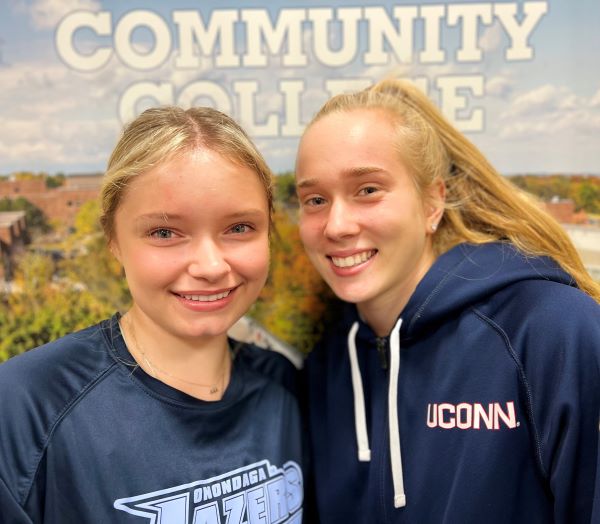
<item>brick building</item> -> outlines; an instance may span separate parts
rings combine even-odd
[[[8,212],[0,212],[0,281],[6,281],[12,279],[16,255],[22,252],[28,240],[27,230],[24,211],[12,211]]]
[[[562,224],[584,224],[588,222],[587,214],[583,211],[575,212],[575,202],[570,199],[562,199],[555,197],[549,201],[544,203],[544,207],[548,213],[552,215],[556,220]]]
[[[578,252],[587,270],[595,280],[600,281],[600,227],[592,222],[584,210],[576,211],[574,200],[555,197],[549,201],[544,203],[544,207],[562,226],[570,238]]]
[[[98,197],[102,178],[102,174],[94,174],[92,175],[72,175],[66,177],[64,185],[56,188],[47,188],[45,178],[27,179],[16,179],[0,180],[0,198],[7,197],[13,199],[23,197],[41,210],[49,220],[56,221],[68,227],[73,225],[74,219],[81,206],[85,203]]]

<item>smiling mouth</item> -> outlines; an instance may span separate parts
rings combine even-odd
[[[333,256],[329,257],[332,262],[334,266],[341,268],[346,268],[355,266],[365,262],[374,256],[377,251],[375,250],[368,251],[364,251],[361,253],[345,257],[335,257]]]
[[[228,297],[232,290],[228,290],[223,292],[215,294],[205,295],[200,295],[190,294],[192,295],[184,294],[176,294],[183,298],[191,301],[200,302],[213,302]]]

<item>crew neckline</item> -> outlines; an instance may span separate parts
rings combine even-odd
[[[215,410],[220,409],[231,404],[240,396],[243,382],[242,377],[243,371],[236,362],[235,355],[236,351],[233,351],[230,381],[221,399],[213,401],[198,399],[151,376],[139,366],[127,347],[121,330],[119,321],[121,314],[116,312],[111,318],[107,320],[103,330],[113,357],[121,369],[126,372],[129,377],[159,400],[180,406],[206,410]],[[241,344],[235,340],[229,339],[231,348]]]

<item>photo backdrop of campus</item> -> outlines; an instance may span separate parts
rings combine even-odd
[[[0,213],[0,253],[6,290],[0,324],[15,333],[16,312],[28,309],[14,296],[38,285],[37,270],[53,283],[54,292],[41,283],[32,293],[57,293],[69,287],[89,311],[78,319],[57,318],[58,313],[38,313],[40,327],[24,326],[18,345],[34,344],[122,305],[121,288],[94,282],[104,271],[116,278],[121,274],[102,253],[93,193],[123,124],[148,107],[160,104],[211,105],[234,116],[249,132],[279,177],[280,220],[291,244],[280,252],[282,263],[302,266],[279,277],[276,268],[270,285],[294,289],[267,293],[272,304],[261,313],[271,329],[291,340],[290,331],[306,329],[319,307],[301,290],[316,284],[294,240],[294,199],[291,176],[299,135],[316,110],[334,93],[362,88],[388,76],[407,78],[417,83],[489,158],[499,171],[541,196],[570,231],[593,271],[600,269],[597,214],[600,209],[600,148],[600,31],[600,3],[596,0],[494,1],[396,1],[336,0],[303,2],[187,0],[4,0],[0,9]],[[39,294],[35,307],[44,308],[53,301]],[[290,282],[289,274],[302,275],[307,281]],[[89,305],[80,297],[90,292]],[[296,308],[306,317],[287,311]]]
[[[275,171],[292,170],[296,145],[303,126],[326,99],[335,92],[360,88],[388,75],[410,78],[421,84],[456,123],[480,146],[502,173],[599,173],[600,165],[597,142],[600,121],[600,34],[597,30],[600,6],[596,0],[495,1],[491,2],[327,0],[306,2],[193,0],[3,0],[0,21],[0,112],[0,174],[23,170],[72,173],[102,171],[122,124],[146,107],[160,103],[211,104],[233,115],[249,129]]]

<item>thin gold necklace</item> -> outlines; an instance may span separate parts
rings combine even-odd
[[[212,384],[205,384],[192,381],[178,377],[152,363],[145,352],[137,339],[133,323],[130,316],[128,316],[127,321],[134,348],[140,354],[150,371],[152,376],[158,380],[160,380],[157,375],[160,374],[171,378],[182,383],[208,389],[210,395],[215,395],[221,391],[224,387],[225,381],[225,376],[230,364],[231,360],[228,350],[225,354],[222,366],[222,369],[216,382]]]

